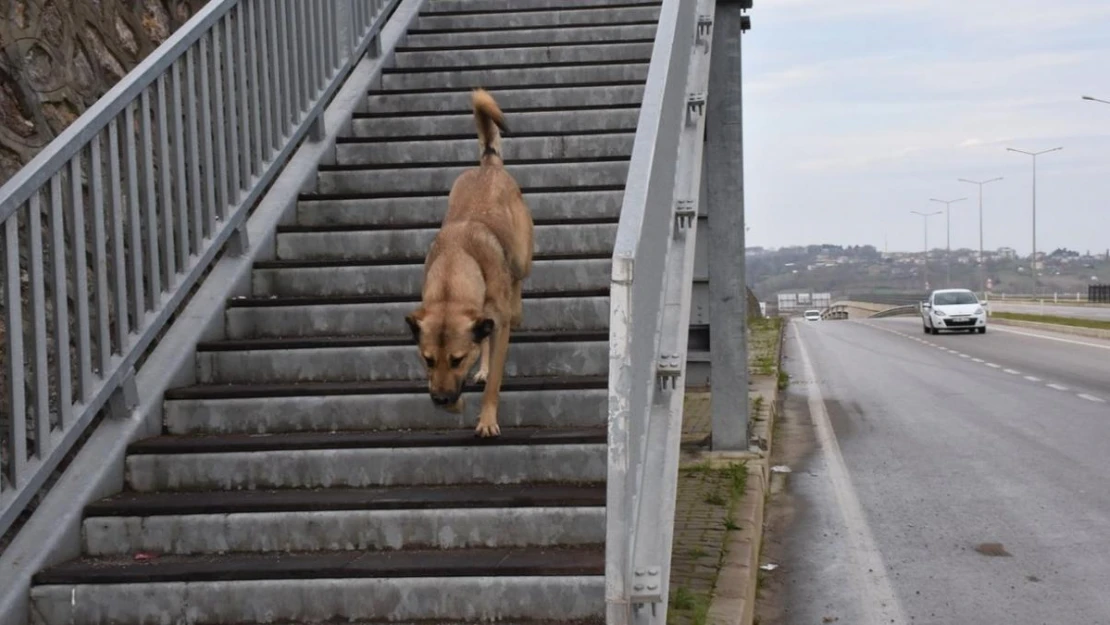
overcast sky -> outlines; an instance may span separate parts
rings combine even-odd
[[[952,247],[978,247],[978,189],[956,178],[987,179],[1003,175],[1005,180],[984,186],[985,248],[1010,246],[1027,255],[1031,247],[1031,157],[1005,151],[1007,145],[1033,152],[1062,145],[1065,150],[1038,157],[1037,248],[1046,252],[1058,247],[1105,252],[1110,243],[1110,105],[1080,100],[1085,94],[1110,100],[1110,0],[757,0],[751,14],[753,27],[744,38],[746,212],[749,226],[748,245],[777,246],[813,243],[872,244],[882,250],[886,235],[890,251],[922,249],[922,218],[908,212],[945,210],[929,198],[969,198],[951,206]],[[929,219],[929,244],[945,246],[944,214]]]

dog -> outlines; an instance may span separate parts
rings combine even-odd
[[[434,404],[452,412],[463,411],[462,390],[470,369],[481,359],[473,381],[485,384],[476,432],[479,437],[499,436],[498,406],[511,329],[518,328],[522,321],[522,282],[530,275],[533,255],[533,219],[517,183],[504,167],[501,149],[501,133],[508,130],[498,104],[486,90],[478,88],[472,92],[471,103],[477,128],[479,165],[458,175],[449,193],[447,211],[425,259],[421,306],[405,317],[426,368],[429,394]]]

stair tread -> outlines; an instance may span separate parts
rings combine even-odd
[[[295,224],[278,226],[276,234],[318,234],[360,232],[405,231],[438,230],[441,226],[441,221],[415,222],[372,224],[347,224],[307,225]],[[540,228],[566,226],[608,225],[615,225],[619,223],[619,217],[601,216],[589,216],[591,217],[571,218],[533,219],[534,226]]]
[[[313,296],[295,297],[285,296],[245,297],[228,301],[228,308],[259,308],[292,307],[331,305],[381,304],[418,302],[422,299],[418,292],[406,295],[356,296]],[[525,290],[522,295],[523,300],[548,299],[567,299],[597,297],[609,297],[609,289],[575,290],[543,292],[529,291]],[[298,266],[311,267],[362,266],[358,264],[342,263],[323,263],[316,265],[300,265]]]
[[[429,10],[434,3],[420,11],[419,16],[433,16],[438,17],[447,16],[486,15],[498,15],[566,11],[573,11],[577,12],[586,11],[615,10],[629,8],[641,8],[647,6],[660,6],[660,0],[630,0],[625,2],[613,4],[580,6],[570,5],[563,7],[546,7],[508,8],[501,10],[484,9],[474,10],[457,10],[439,11]]]
[[[163,395],[166,400],[223,399],[258,397],[283,397],[341,395],[422,394],[427,393],[427,384],[419,380],[390,380],[369,382],[321,382],[294,384],[202,384],[170,389]],[[608,388],[608,376],[553,376],[549,377],[506,377],[502,384],[502,393],[511,392],[558,390],[580,390]],[[475,384],[466,384],[463,392],[470,393],[480,391],[482,387]]]
[[[624,20],[622,21],[588,22],[572,22],[553,24],[544,24],[509,26],[465,27],[461,28],[412,28],[406,33],[410,36],[431,35],[468,34],[479,33],[514,32],[536,30],[570,30],[584,28],[644,26],[658,26],[658,20]]]
[[[412,510],[589,506],[605,506],[605,484],[474,484],[474,485],[317,489],[259,490],[235,491],[124,493],[94,502],[85,507],[85,517],[260,513],[308,511],[362,510]]]
[[[286,554],[237,554],[188,556],[168,555],[137,561],[131,557],[82,558],[49,568],[35,575],[34,584],[109,584],[294,579],[437,577],[507,576],[575,576],[604,574],[604,548],[599,546],[583,547],[483,549],[315,552]]]
[[[300,259],[261,261],[254,264],[254,269],[272,269],[318,267],[364,266],[411,265],[423,265],[425,261],[425,254],[417,256],[404,256],[380,258],[342,259]],[[575,252],[569,253],[535,254],[532,262],[563,261],[607,260],[612,258],[610,253],[601,254],[594,252]]]
[[[552,106],[506,107],[501,109],[506,117],[522,114],[579,112],[640,109],[640,102],[613,104],[590,104],[574,106]],[[447,111],[421,111],[390,112],[358,112],[352,115],[352,119],[389,119],[423,117],[453,117],[464,118],[473,116],[473,112],[465,111],[461,112],[453,110]],[[635,130],[625,131],[604,131],[611,133],[631,133]],[[583,134],[590,134],[598,131],[577,131]],[[505,132],[505,137],[514,137],[518,135]]]
[[[653,38],[630,38],[628,39],[600,40],[577,40],[557,42],[514,42],[510,44],[497,43],[491,44],[475,44],[428,46],[398,46],[394,49],[396,54],[430,53],[450,51],[493,50],[507,50],[537,48],[565,48],[569,47],[648,44],[655,43]]]
[[[414,344],[410,335],[385,336],[256,338],[258,339],[228,339],[199,343],[196,348],[198,352],[238,351],[243,350],[284,350],[400,346]],[[512,343],[539,343],[601,341],[609,340],[609,332],[604,330],[575,331],[514,331],[511,337]]]
[[[251,434],[174,435],[158,436],[137,441],[128,447],[129,455],[215,453],[234,453],[270,451],[317,450],[388,448],[486,446],[595,444],[607,442],[606,428],[594,427],[577,428],[505,428],[498,437],[481,438],[471,429],[442,430],[311,432],[298,432],[261,435]]]
[[[486,89],[496,98],[498,90],[536,90],[586,88],[602,89],[608,87],[643,87],[644,81],[640,80],[608,80],[606,81],[566,83],[543,83],[523,85],[511,87],[507,86],[490,87]],[[368,92],[372,96],[382,96],[412,94],[433,94],[437,93],[470,92],[473,88],[469,86],[451,87],[437,87],[389,89],[381,88]]]
[[[317,171],[324,172],[370,171],[424,169],[477,168],[479,163],[474,159],[469,160],[450,162],[415,162],[371,164],[357,163],[325,165],[320,165]],[[511,170],[515,166],[546,166],[557,167],[571,165],[590,165],[598,163],[613,163],[626,162],[630,160],[629,156],[622,155],[618,156],[597,156],[585,158],[565,158],[523,159],[506,162],[506,167]],[[506,132],[505,137],[511,136]]]
[[[447,73],[473,71],[499,71],[544,68],[544,69],[597,67],[639,65],[647,65],[651,62],[649,58],[641,59],[622,59],[607,61],[596,60],[549,62],[540,64],[534,63],[517,63],[487,64],[477,67],[471,65],[453,66],[403,67],[382,68],[383,75],[427,74],[432,73]]]

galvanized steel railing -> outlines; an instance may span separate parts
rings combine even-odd
[[[134,371],[144,353],[215,258],[224,249],[233,254],[244,249],[245,217],[304,136],[318,137],[323,108],[368,46],[377,54],[377,35],[399,0],[215,0],[209,3],[0,189],[0,262],[4,383],[0,389],[0,535],[7,530],[107,403],[121,417],[135,404]]]
[[[664,622],[666,611],[678,464],[698,208],[703,196],[701,166],[713,18],[716,0],[663,0],[617,232],[611,279],[606,566],[607,624],[620,625],[632,622]]]

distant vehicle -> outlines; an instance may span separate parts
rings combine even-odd
[[[814,309],[809,309],[804,312],[804,318],[808,321],[819,321],[821,318],[821,314],[820,310]]]
[[[924,333],[935,335],[944,330],[985,333],[987,328],[986,304],[979,301],[975,293],[966,289],[945,289],[933,291],[930,295],[929,299],[921,304],[921,311]]]

